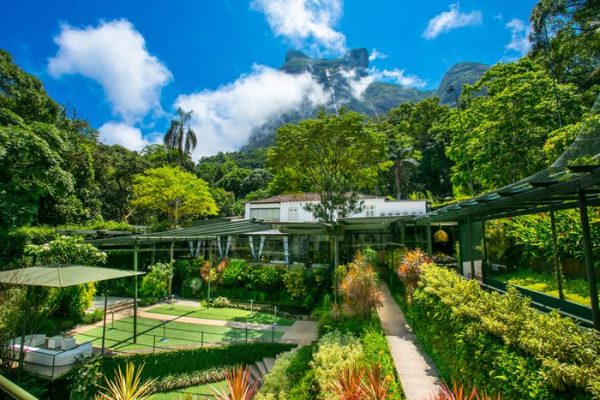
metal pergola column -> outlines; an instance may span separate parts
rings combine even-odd
[[[134,310],[133,333],[133,338],[134,344],[137,343],[137,314],[138,292],[138,280],[137,275],[134,278]],[[133,261],[134,271],[137,272],[138,270],[138,245],[136,240],[134,243],[134,257]]]
[[[600,312],[598,300],[598,294],[596,277],[593,262],[593,258],[591,238],[586,198],[584,189],[580,187],[578,191],[579,207],[581,224],[582,228],[586,270],[587,274],[592,312],[592,318],[595,329],[600,330]]]
[[[562,275],[562,269],[558,253],[557,235],[556,228],[555,217],[555,213],[553,209],[550,210],[551,227],[553,244],[553,256],[555,276],[560,300],[565,300],[563,288]]]

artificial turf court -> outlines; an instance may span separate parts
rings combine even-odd
[[[203,344],[242,342],[246,341],[246,329],[186,323],[175,321],[168,322],[164,327],[161,320],[138,317],[138,334],[137,343],[133,344],[133,317],[127,317],[115,321],[112,329],[113,324],[107,323],[105,347],[117,350],[133,350],[187,346],[199,346]],[[247,339],[268,341],[281,338],[282,332],[267,330],[258,330],[247,328]],[[77,342],[93,341],[95,346],[101,346],[102,336],[102,327],[96,327],[76,335]],[[166,341],[162,340],[164,335]]]
[[[293,319],[277,318],[273,317],[275,315],[231,308],[201,308],[183,305],[163,305],[146,311],[152,313],[190,317],[194,318],[209,319],[249,323],[268,324],[276,323],[282,326],[290,326],[294,323]]]

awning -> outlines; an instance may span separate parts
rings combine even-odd
[[[210,239],[222,236],[238,235],[271,229],[271,224],[255,220],[230,221],[216,220],[215,222],[207,221],[197,226],[161,232],[134,235],[94,240],[89,242],[95,245],[100,246],[130,245],[137,244],[149,244],[162,242],[185,241],[189,241],[205,239]]]
[[[52,265],[36,266],[0,272],[0,283],[17,285],[40,286],[60,288],[106,280],[135,276],[144,274],[144,272],[139,272],[127,270],[77,265],[57,265]]]

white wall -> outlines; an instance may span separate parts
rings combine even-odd
[[[426,201],[412,201],[408,200],[394,201],[387,201],[381,197],[374,199],[365,199],[363,210],[360,212],[350,217],[366,217],[366,206],[374,206],[374,217],[397,215],[424,215],[427,211],[427,205]],[[298,217],[296,221],[305,222],[316,221],[313,215],[304,209],[304,205],[308,202],[284,202],[280,203],[255,204],[249,203],[245,203],[245,218],[250,220],[250,209],[271,208],[280,208],[280,222],[290,222],[290,208],[296,208]]]

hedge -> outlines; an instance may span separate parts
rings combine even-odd
[[[580,327],[570,319],[561,317],[557,312],[544,314],[531,307],[528,299],[511,290],[505,294],[483,291],[476,281],[464,279],[453,271],[431,265],[424,269],[419,289],[415,293],[412,305],[404,305],[407,319],[424,348],[431,356],[445,379],[472,384],[489,392],[500,393],[503,399],[584,399],[600,396],[600,336],[598,332]]]
[[[142,376],[146,378],[160,378],[168,375],[187,374],[193,371],[198,371],[239,364],[251,364],[265,357],[274,357],[280,353],[290,350],[295,345],[278,343],[250,343],[248,344],[236,344],[220,347],[193,349],[186,349],[171,351],[163,351],[152,353],[143,353],[119,355],[104,358],[103,365],[103,372],[109,379],[114,375],[114,371],[117,365],[121,365],[122,370],[129,360],[136,365],[144,365]]]

